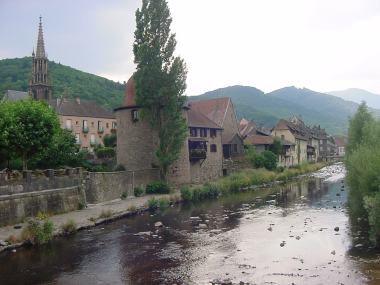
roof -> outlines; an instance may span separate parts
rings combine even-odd
[[[342,147],[346,146],[346,138],[342,137],[334,137],[335,143],[338,147]]]
[[[225,116],[226,113],[231,100],[229,97],[221,97],[223,98],[218,98],[206,100],[198,101],[193,101],[189,103],[192,109],[196,110],[207,116],[209,119],[213,121],[221,127],[223,127],[224,120]]]
[[[255,145],[272,145],[274,141],[275,137],[271,136],[263,135],[253,135],[246,138],[245,141],[247,143]],[[295,145],[295,144],[286,140],[281,140],[280,138],[282,146],[283,145],[289,146],[291,145]]]
[[[189,109],[187,112],[188,120],[188,126],[191,127],[198,127],[207,128],[218,129],[222,129],[221,127],[216,124],[207,117],[201,113],[193,109]]]
[[[62,98],[64,99],[53,99],[49,101],[49,105],[52,106],[59,115],[70,116],[86,117],[99,118],[103,118],[116,119],[112,111],[105,108],[97,104],[93,101],[84,100],[80,99],[68,99]]]
[[[283,119],[281,119],[274,128],[274,130],[288,130],[293,134],[296,139],[308,141],[308,140],[311,135],[311,129],[310,129],[303,125],[297,125],[293,123]]]
[[[124,98],[123,107],[132,107],[136,106],[136,93],[135,82],[133,76],[133,74],[129,79],[126,85],[125,96]]]
[[[28,92],[19,91],[13,90],[6,90],[5,95],[3,99],[5,101],[13,101],[24,100],[29,98],[29,96]]]
[[[253,121],[249,121],[243,118],[240,122],[239,125],[240,135],[241,133],[242,137],[248,136],[250,133],[256,131],[257,127],[256,123]]]

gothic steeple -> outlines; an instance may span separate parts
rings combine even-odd
[[[29,92],[33,99],[38,100],[50,100],[51,98],[52,88],[49,82],[48,77],[48,60],[45,53],[45,49],[43,35],[42,23],[42,19],[40,16],[38,35],[37,42],[36,53],[32,52],[32,76],[29,88]]]

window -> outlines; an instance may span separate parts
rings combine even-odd
[[[81,134],[77,133],[76,132],[75,137],[76,144],[80,144],[80,135]]]
[[[91,134],[90,137],[90,143],[91,145],[95,145],[96,143],[96,138],[94,134]]]
[[[139,119],[139,111],[137,110],[132,110],[131,115],[132,113],[132,120],[133,122],[137,122]]]
[[[68,130],[72,130],[72,123],[71,119],[67,119],[66,122],[66,129]]]
[[[238,152],[237,144],[233,144],[233,152],[236,153]]]
[[[285,140],[285,136],[283,135],[281,135],[281,139],[284,140]]]
[[[94,122],[91,122],[91,126],[94,127]]]
[[[197,129],[195,128],[190,128],[190,136],[195,137],[197,137]]]
[[[109,127],[109,123],[107,121],[106,126],[107,130]]]
[[[102,121],[98,121],[98,131],[101,132],[103,131],[103,122]]]
[[[210,152],[217,152],[217,145],[215,144],[211,144],[210,147]]]
[[[200,131],[200,137],[207,137],[207,129],[203,128],[201,128]]]
[[[78,123],[80,122],[76,121],[76,125],[80,124]]]
[[[117,125],[116,122],[112,122],[112,129],[116,129]]]
[[[210,129],[210,137],[214,138],[215,136],[216,138],[216,129]]]
[[[88,132],[88,121],[87,120],[83,120],[83,132]]]

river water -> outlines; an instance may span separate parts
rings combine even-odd
[[[277,187],[252,191],[194,205],[184,205],[167,209],[162,213],[147,213],[78,233],[74,237],[58,239],[48,245],[38,248],[19,249],[16,253],[8,252],[0,255],[0,284],[207,284],[224,282],[234,284],[380,284],[380,256],[375,250],[367,247],[363,241],[366,231],[352,230],[345,206],[348,191],[343,181],[343,167],[334,166],[316,177]],[[161,221],[165,227],[156,228],[154,224]]]

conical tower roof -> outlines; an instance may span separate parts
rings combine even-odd
[[[42,21],[42,17],[40,16],[39,28],[38,35],[37,44],[36,53],[36,57],[46,57],[45,53],[44,40],[43,36]]]

